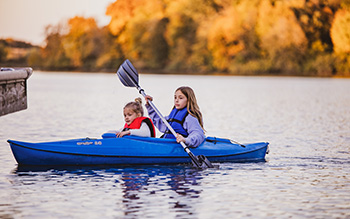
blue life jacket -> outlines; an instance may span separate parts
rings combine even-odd
[[[183,124],[188,114],[189,114],[186,107],[180,110],[174,108],[169,115],[168,120],[167,120],[171,126],[175,131],[175,132],[180,134],[185,137],[189,136],[188,135],[188,132],[184,129]],[[162,137],[162,138],[175,139],[175,136],[167,129]]]

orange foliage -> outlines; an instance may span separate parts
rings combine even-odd
[[[63,45],[66,55],[71,58],[75,67],[81,67],[83,63],[82,64],[82,59],[87,56],[92,50],[91,46],[86,45],[87,43],[86,41],[84,46],[82,42],[82,38],[89,33],[97,29],[97,25],[94,18],[87,18],[76,16],[76,17],[69,19],[68,23],[69,27],[69,33],[65,37],[63,41]]]
[[[127,1],[129,0],[118,0],[108,6],[106,13],[106,15],[108,15],[112,17],[111,22],[110,20],[109,28],[112,34],[116,35],[125,27],[127,22],[133,17],[134,13],[134,9],[136,5],[137,1],[133,0]]]
[[[164,2],[161,0],[118,0],[108,6],[106,13],[106,15],[111,16],[111,20],[109,26],[109,28],[112,34],[117,35],[121,33],[132,20],[137,20],[141,18],[146,19],[144,18],[156,17],[161,18],[164,10]]]
[[[86,18],[78,16],[76,16],[68,20],[69,30],[69,34],[67,34],[74,37],[78,37],[98,27],[94,18]]]
[[[277,49],[278,50],[291,47],[297,47],[301,52],[306,50],[306,46],[307,40],[303,31],[297,22],[293,13],[290,9],[290,4],[280,1],[276,1],[272,6],[269,0],[263,0],[260,7],[258,23],[257,31],[261,38],[261,44],[264,49],[271,52],[273,56]]]
[[[242,73],[255,72],[259,73],[274,72],[290,73],[307,71],[330,72],[334,75],[335,58],[321,68],[319,63],[324,63],[324,59],[335,57],[332,53],[350,53],[349,25],[350,13],[346,3],[341,0],[209,0],[116,0],[108,6],[106,12],[111,18],[109,25],[102,28],[98,28],[93,18],[74,17],[68,21],[68,34],[54,33],[47,33],[47,39],[48,45],[43,52],[52,55],[61,54],[52,60],[51,66],[67,66],[78,69],[88,69],[95,66],[99,68],[111,67],[116,63],[127,58],[134,60],[137,67],[152,69],[163,69],[177,71],[225,71],[231,73]],[[342,59],[343,64],[348,59]],[[325,57],[318,60],[318,56]]]
[[[146,48],[151,38],[151,33],[156,24],[164,17],[165,1],[167,0],[119,0],[109,5],[106,14],[112,17],[108,26],[111,33],[117,37],[117,41],[121,46],[123,53],[130,58],[138,59],[142,59],[142,54],[145,54]]]
[[[291,8],[291,2],[287,1],[275,1],[273,5],[270,0],[262,0],[259,10],[259,14],[256,31],[257,31],[260,41],[261,55],[262,53],[263,58],[269,60],[270,66],[269,68],[273,70],[288,72],[292,72],[299,71],[300,65],[306,55],[308,44],[308,40],[303,30],[300,26]]]
[[[335,16],[331,30],[331,35],[334,46],[334,51],[337,53],[350,53],[350,10],[343,9],[338,11]]]
[[[246,1],[236,5],[231,5],[226,8],[221,14],[214,19],[208,31],[208,47],[212,53],[213,57],[213,62],[214,66],[222,70],[226,69],[230,66],[230,62],[240,53],[246,49],[245,37],[246,39],[250,33],[254,31],[257,15],[256,1]]]

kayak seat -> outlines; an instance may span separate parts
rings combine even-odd
[[[107,133],[102,134],[102,137],[103,139],[108,138],[116,138],[116,133],[107,132]]]

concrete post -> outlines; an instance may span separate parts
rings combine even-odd
[[[32,73],[33,72],[32,68],[1,68],[0,73],[0,116],[26,109],[27,109],[27,86],[26,82]]]

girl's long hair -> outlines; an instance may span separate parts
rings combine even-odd
[[[202,115],[200,111],[200,109],[197,103],[197,101],[193,90],[192,89],[192,88],[186,86],[182,86],[182,87],[177,88],[175,92],[179,90],[187,97],[187,109],[188,113],[197,118],[203,130],[204,130],[204,127]]]

